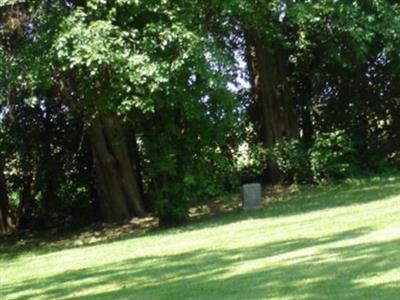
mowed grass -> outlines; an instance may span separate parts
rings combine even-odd
[[[349,181],[335,186],[304,188],[300,191],[276,201],[261,211],[226,216],[213,220],[180,228],[154,232],[140,237],[131,236],[121,240],[96,245],[62,250],[36,249],[20,253],[0,253],[0,299],[97,299],[213,299],[339,299],[368,299],[391,300],[400,299],[400,175],[388,176]]]

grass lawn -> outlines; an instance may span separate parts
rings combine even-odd
[[[400,299],[400,174],[360,180],[353,180],[335,186],[301,188],[299,192],[275,200],[273,204],[260,211],[223,216],[216,219],[175,229],[154,231],[143,236],[129,236],[116,241],[110,241],[95,245],[64,249],[38,248],[13,253],[12,248],[0,254],[0,299],[80,299],[84,300],[121,299],[213,299],[312,299],[393,300]]]

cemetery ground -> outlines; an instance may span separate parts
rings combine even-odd
[[[0,240],[0,299],[6,300],[17,299],[169,299],[360,299],[399,300],[400,290],[400,173],[365,179],[349,180],[340,184],[317,187],[299,187],[293,191],[272,197],[262,210],[225,214],[174,229],[142,231],[101,239],[99,234],[93,229],[73,237],[51,241],[44,238],[11,244],[4,240]]]

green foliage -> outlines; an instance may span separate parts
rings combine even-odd
[[[210,97],[206,103],[196,99],[196,94],[203,90],[199,83],[196,90],[192,91],[192,99],[187,99],[185,95],[179,90],[175,92],[174,99],[178,101],[173,108],[166,102],[159,103],[164,108],[152,115],[148,115],[143,121],[143,154],[146,162],[144,172],[145,179],[149,192],[156,201],[156,209],[163,217],[178,221],[186,218],[189,206],[195,203],[200,204],[226,190],[226,178],[230,176],[232,167],[228,157],[224,156],[225,152],[219,151],[225,147],[225,132],[232,127],[231,108],[235,100],[229,94]],[[221,101],[223,96],[226,101]]]
[[[294,140],[279,142],[272,150],[271,148],[270,154],[277,165],[285,180],[289,182],[302,183],[310,182],[312,176],[310,162],[309,150],[305,144],[299,139],[292,139]]]
[[[318,182],[325,180],[344,178],[353,172],[355,164],[354,149],[350,140],[344,131],[335,131],[330,133],[322,133],[317,136],[310,152],[310,164],[314,179]]]
[[[107,10],[100,9],[101,4],[97,1],[90,1],[86,9],[75,9],[62,22],[52,48],[55,59],[55,67],[67,76],[69,72],[74,72],[80,92],[90,113],[99,110],[110,110],[125,116],[133,110],[143,113],[150,113],[155,111],[160,93],[169,98],[171,105],[176,101],[170,95],[174,89],[182,89],[186,86],[190,76],[194,73],[206,79],[212,74],[208,72],[204,55],[205,51],[211,51],[207,41],[198,30],[196,31],[188,21],[182,18],[178,7],[174,5],[167,6],[161,1],[155,1],[151,4],[121,1],[109,6]],[[186,73],[185,81],[173,81],[182,71]],[[132,11],[132,15],[128,16],[124,19],[119,18],[127,10]]]
[[[249,182],[253,182],[261,178],[265,169],[267,162],[268,155],[268,151],[261,145],[244,144],[239,147],[238,153],[235,158],[235,167],[240,177],[244,183]]]
[[[301,139],[295,139],[279,143],[272,149],[269,152],[272,158],[278,166],[281,173],[285,181],[300,183],[315,182],[319,183],[326,181],[345,178],[353,174],[357,168],[358,162],[355,156],[355,150],[353,144],[347,134],[343,131],[333,131],[335,132],[319,133],[312,145],[306,145]]]

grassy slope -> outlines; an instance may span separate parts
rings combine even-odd
[[[301,192],[284,198],[276,204],[262,211],[222,217],[216,220],[172,230],[160,231],[141,237],[131,237],[123,240],[72,249],[44,252],[39,249],[14,255],[7,253],[0,254],[0,299],[218,299],[399,299],[400,291],[400,175],[389,177],[354,181],[334,187],[308,188]]]

